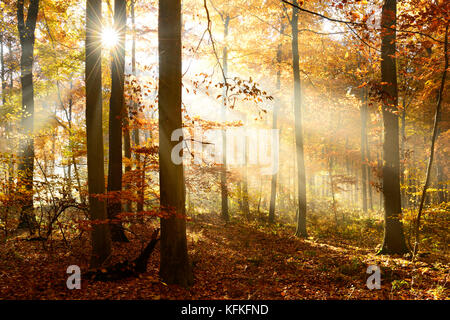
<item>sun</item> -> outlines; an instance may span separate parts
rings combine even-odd
[[[110,49],[114,48],[118,43],[118,34],[116,30],[114,28],[110,27],[107,27],[103,29],[102,36],[102,44],[104,48]]]

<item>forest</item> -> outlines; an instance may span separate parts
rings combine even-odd
[[[450,1],[439,0],[32,0],[0,0],[0,300],[450,300],[450,165],[450,100],[448,94]]]

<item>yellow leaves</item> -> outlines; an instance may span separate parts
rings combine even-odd
[[[433,84],[433,81],[431,80],[427,80],[425,83],[425,87],[427,87]]]

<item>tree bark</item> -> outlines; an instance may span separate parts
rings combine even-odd
[[[86,89],[86,124],[87,146],[88,185],[89,193],[89,208],[91,220],[95,221],[99,220],[104,222],[107,218],[106,203],[101,197],[105,195],[104,167],[103,132],[102,127],[102,86],[101,63],[101,31],[102,19],[101,0],[87,0],[86,5],[86,65],[85,69]],[[94,224],[92,230],[92,252],[90,265],[93,269],[109,262],[111,250],[111,243],[109,226],[104,223],[99,224]]]
[[[115,29],[118,35],[118,43],[111,51],[111,73],[112,83],[110,101],[109,124],[109,157],[107,190],[110,196],[108,200],[108,218],[112,220],[111,227],[111,237],[113,241],[124,242],[128,241],[120,221],[113,221],[118,220],[117,216],[122,210],[121,202],[122,180],[122,139],[123,119],[125,115],[124,108],[124,79],[125,57],[126,19],[126,0],[115,0],[114,7],[114,23]]]
[[[367,136],[367,105],[365,93],[365,88],[361,88],[361,108],[360,112],[361,122],[361,168],[362,176],[361,174],[362,190],[362,203],[363,211],[367,214],[367,184],[368,186],[367,179],[367,148],[366,144]]]
[[[277,188],[278,171],[273,173],[271,179],[271,191],[269,213],[269,223],[274,223],[275,219],[276,196]],[[277,76],[277,80],[276,87],[279,91],[281,87],[281,65],[282,45],[281,40],[278,46],[277,51],[277,55],[276,59],[278,67]],[[278,100],[273,109],[272,129],[275,130],[278,128],[278,118],[279,106],[280,102]],[[273,162],[274,160],[273,166],[277,167],[279,159],[279,150],[275,150]],[[272,148],[275,148],[275,146],[278,146],[278,142],[274,136],[272,144]],[[281,23],[280,33],[282,34],[284,31],[285,25]]]
[[[159,0],[158,35],[159,49],[159,156],[160,170],[159,174],[160,180],[160,203],[163,216],[161,220],[161,253],[160,274],[164,282],[184,286],[190,286],[193,282],[191,266],[188,259],[186,235],[185,204],[185,191],[183,167],[183,163],[175,164],[171,159],[172,148],[180,141],[171,141],[171,135],[174,130],[182,128],[182,114],[181,110],[182,100],[182,74],[181,70],[182,62],[181,29],[181,0]]]
[[[229,221],[228,202],[227,172],[227,149],[226,130],[226,126],[222,133],[222,165],[220,174],[221,182],[220,180],[221,192],[221,214],[224,221]],[[224,42],[222,62],[223,71],[224,79],[223,79],[225,84],[228,71],[228,55],[227,40],[229,29],[229,25],[230,19],[229,15],[225,15],[224,20]],[[223,89],[222,106],[222,119],[226,122],[226,112],[227,106],[226,101],[227,89],[225,85]]]
[[[400,177],[402,204],[404,208],[409,208],[409,203],[407,193],[407,187],[406,178],[404,172],[405,172],[406,150],[405,151],[406,143],[406,112],[407,114],[406,107],[406,103],[405,99],[406,97],[406,93],[402,100],[401,128],[401,144],[400,146],[401,158]]]
[[[131,135],[134,139],[135,147],[139,144],[139,137],[138,128],[134,128],[130,133],[130,110],[126,109],[123,117],[124,121],[124,155],[130,162],[132,157],[131,148]],[[133,77],[136,77],[136,37],[135,14],[135,0],[131,0],[130,5],[130,12],[132,27],[132,47],[131,58],[132,62],[131,64]],[[127,104],[132,111],[136,111],[135,101],[131,98],[130,104]],[[132,211],[133,209],[131,201],[128,201],[125,210],[128,211]],[[125,173],[130,172],[132,167],[130,164],[125,167]],[[138,154],[136,154],[136,159],[140,161]],[[128,189],[131,187],[127,184],[126,188]],[[137,138],[137,144],[136,141],[136,136]]]
[[[295,235],[301,237],[307,237],[306,224],[306,211],[307,207],[306,198],[306,180],[304,158],[303,138],[302,117],[302,107],[301,84],[299,62],[298,37],[298,9],[294,6],[291,20],[292,34],[292,52],[293,66],[294,88],[294,104],[295,126],[295,139],[296,149],[297,171],[297,175],[298,187],[297,192],[298,204],[297,227]],[[295,0],[292,3],[297,6],[299,1]]]
[[[383,156],[384,160],[383,167],[383,191],[385,216],[384,239],[380,254],[401,254],[409,252],[406,246],[401,218],[402,211],[401,208],[399,146],[399,123],[397,113],[398,94],[397,83],[396,60],[396,34],[395,30],[396,22],[396,0],[385,0],[382,10],[381,24],[382,26],[381,65],[381,80],[384,84],[382,91],[382,102],[384,130]]]
[[[368,165],[366,166],[367,170],[367,180],[368,200],[369,201],[368,206],[369,210],[373,210],[373,196],[371,178],[371,167]],[[366,153],[367,163],[370,163],[371,161],[370,151],[369,136],[366,128],[366,140],[365,144],[366,148]],[[368,108],[367,111],[367,118],[370,123],[370,112]],[[368,217],[370,218],[370,212]]]
[[[431,170],[433,162],[434,156],[435,143],[437,139],[439,129],[438,126],[441,114],[441,107],[445,85],[447,70],[449,66],[448,51],[448,29],[449,27],[447,23],[445,34],[444,53],[444,58],[445,64],[438,96],[433,128],[432,141],[431,139],[430,155],[427,168],[426,179],[422,192],[420,200],[418,213],[416,221],[415,230],[415,241],[413,253],[414,257],[417,253],[419,248],[420,234],[420,225],[421,217],[428,186],[431,176]]]
[[[245,136],[244,157],[244,161],[243,176],[242,199],[243,209],[243,213],[245,217],[249,222],[251,218],[250,215],[249,199],[248,186],[248,138],[249,137]],[[247,119],[245,119],[245,125],[247,125]]]
[[[0,33],[0,56],[1,68],[0,75],[2,94],[2,99],[1,97],[2,102],[2,106],[5,106],[6,102],[6,88],[5,69],[4,48],[4,38],[5,29],[3,28]],[[2,22],[1,20],[2,25],[4,23],[3,19],[3,15],[2,18]]]
[[[39,8],[39,0],[31,0],[28,7],[26,21],[24,15],[24,0],[17,0],[17,7],[18,28],[22,53],[20,61],[22,96],[22,113],[20,126],[23,137],[20,146],[20,158],[18,167],[20,184],[26,188],[22,195],[22,204],[19,224],[19,228],[26,227],[32,233],[36,224],[33,207],[33,182],[34,160],[34,140],[33,136],[34,126],[34,99],[33,66],[34,59],[33,55],[35,40],[35,31]]]

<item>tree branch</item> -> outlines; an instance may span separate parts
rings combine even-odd
[[[347,26],[351,25],[356,26],[363,27],[367,28],[367,24],[363,23],[358,23],[358,22],[342,20],[334,18],[331,18],[322,14],[305,9],[288,1],[284,0],[280,0],[284,3],[296,8],[301,11],[304,12],[308,13],[333,22],[346,24]],[[386,26],[381,29],[389,29],[398,32],[414,34],[417,34],[422,36],[427,37],[436,42],[440,43],[444,43],[444,41],[439,40],[427,34],[418,31],[400,30],[390,27]],[[382,30],[380,29],[374,29],[377,30]]]

